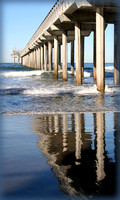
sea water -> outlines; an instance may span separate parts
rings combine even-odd
[[[53,71],[51,72],[46,72],[29,68],[23,67],[19,65],[7,64],[0,64],[0,78],[1,82],[0,97],[0,102],[2,102],[2,106],[0,110],[1,113],[12,114],[30,113],[51,112],[89,112],[93,111],[95,112],[99,111],[103,112],[110,111],[118,111],[120,107],[120,87],[113,84],[113,64],[106,64],[105,71],[105,93],[103,94],[97,91],[96,83],[93,80],[93,74],[92,70],[93,66],[90,62],[85,64],[84,77],[82,86],[76,86],[75,73],[70,71],[70,65],[68,62],[68,82],[62,82],[62,70],[59,71],[59,75],[58,80],[54,79],[54,75]]]
[[[1,81],[0,98],[1,103],[0,114],[0,118],[2,127],[1,134],[0,146],[2,146],[1,152],[2,180],[1,188],[2,198],[6,200],[11,199],[57,199],[118,199],[119,192],[120,176],[119,171],[120,156],[119,152],[120,148],[120,87],[113,84],[113,72],[114,68],[112,63],[106,64],[105,69],[105,93],[98,92],[95,82],[93,80],[93,64],[89,63],[85,63],[84,73],[84,77],[82,86],[76,86],[75,71],[71,72],[69,62],[68,65],[68,82],[62,82],[62,71],[60,70],[58,76],[58,80],[54,79],[54,72],[46,72],[6,63],[0,65],[0,77]]]

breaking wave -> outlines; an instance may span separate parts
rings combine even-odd
[[[44,73],[49,73],[47,74],[52,73],[48,71],[46,72],[43,70],[34,70],[32,71],[20,71],[6,72],[2,72],[2,76],[5,77],[25,77],[36,76],[40,76]],[[92,76],[92,72],[84,72],[84,77],[91,77]],[[76,77],[76,71],[67,71],[67,73],[71,75],[75,75]],[[62,73],[62,70],[59,70],[58,73]],[[54,73],[54,71],[51,72]]]
[[[18,71],[8,72],[4,72],[3,71],[2,76],[7,77],[24,77],[35,76],[39,76],[44,73],[44,70],[40,71],[42,70],[35,70],[31,71]]]
[[[60,86],[62,85],[52,86],[52,85],[47,87],[45,86],[29,87],[29,88],[25,86],[26,87],[20,88],[22,87],[17,87],[11,86],[6,88],[0,89],[0,95],[28,95],[43,96],[50,97],[48,96],[54,97],[56,96],[69,94],[72,95],[96,95],[101,93],[97,90],[97,88],[96,84],[92,85],[89,86],[87,85],[77,86],[77,87],[73,85],[69,86],[69,85]],[[111,94],[116,92],[120,92],[120,88],[118,87],[112,87],[112,88],[107,85],[105,87],[105,93],[107,93]]]

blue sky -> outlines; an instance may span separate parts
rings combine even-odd
[[[9,0],[4,0],[2,6],[1,5],[2,15],[2,29],[1,33],[2,45],[2,62],[13,62],[13,58],[10,56],[11,52],[10,49],[16,48],[17,49],[24,49],[24,48],[36,30],[42,22],[56,1],[57,0],[46,0],[42,1],[32,0],[34,1],[26,0],[16,1],[12,0],[8,1]],[[114,40],[114,26],[109,24],[105,32],[105,44],[106,48],[105,50],[106,62],[113,62]],[[92,32],[90,36],[85,38],[85,62],[92,62],[93,60],[93,34]],[[69,52],[71,51],[68,51],[68,61],[70,61],[70,57]],[[69,50],[69,46],[68,44],[68,48]]]

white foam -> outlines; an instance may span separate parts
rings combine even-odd
[[[114,87],[112,88],[107,85],[105,87],[105,92],[107,93],[111,93],[120,92],[120,87]]]
[[[81,89],[79,90],[78,91],[76,94],[87,94],[85,95],[90,94],[99,94],[99,90],[98,92],[97,87],[98,86],[94,85],[89,87],[81,86]]]
[[[34,95],[49,96],[54,95],[54,96],[62,94],[67,94],[80,95],[85,94],[83,95],[92,94],[98,94],[99,92],[98,93],[96,85],[91,86],[87,87],[89,86],[70,86],[66,85],[66,86],[49,87],[45,88],[47,87],[43,87],[33,88],[27,89],[23,91],[23,94],[30,95]]]
[[[88,86],[89,85],[75,86],[70,85],[63,86],[59,85],[56,87],[53,86],[49,87],[46,88],[46,87],[29,88],[28,89],[26,88],[23,92],[23,94],[28,95],[34,95],[49,96],[53,95],[53,96],[65,94],[80,95],[86,95],[93,94],[91,95],[95,94],[96,95],[101,93],[97,90],[97,87],[95,83],[94,85]],[[111,94],[116,92],[120,92],[120,88],[114,88],[116,87],[110,88],[107,84],[105,87],[105,93],[109,93]]]
[[[105,71],[114,71],[114,66],[105,66]]]
[[[19,71],[15,72],[17,71],[11,72],[6,72],[2,73],[2,76],[7,77],[26,77],[29,76],[27,77],[32,76],[40,76],[43,72],[44,74],[44,70],[40,71],[42,70],[35,70],[33,71]]]
[[[84,70],[84,77],[91,77],[92,75],[92,71],[91,73],[89,72],[85,72]],[[74,75],[76,76],[76,71],[74,71]]]
[[[39,76],[44,73],[51,73],[49,71],[45,72],[44,70],[34,70],[32,71],[18,71],[8,72],[4,72],[3,71],[2,76],[7,77],[26,77],[35,76]],[[88,72],[84,72],[84,77],[91,77],[92,75],[92,73]],[[76,71],[72,70],[74,71],[67,71],[67,73],[72,75],[76,76]],[[58,73],[62,73],[62,70],[59,70]],[[53,69],[51,72],[54,73]]]

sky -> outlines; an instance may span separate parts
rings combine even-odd
[[[22,50],[26,45],[46,16],[54,4],[55,4],[56,0],[20,0],[17,1],[13,0],[5,0],[0,4],[1,10],[0,9],[1,17],[1,23],[0,21],[1,28],[1,32],[0,30],[1,35],[0,37],[2,44],[2,62],[13,62],[13,58],[9,55],[12,53],[11,49],[15,49],[14,48]],[[114,46],[114,25],[108,25],[108,26],[105,32],[105,58],[106,62],[113,62]],[[93,60],[93,33],[91,33],[89,37],[85,37],[85,62],[92,62]],[[70,44],[68,44],[68,62],[70,62]]]

